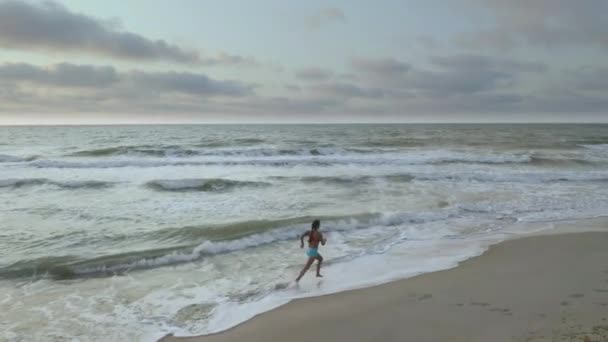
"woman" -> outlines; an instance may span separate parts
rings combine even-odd
[[[301,244],[301,248],[305,247],[304,246],[304,237],[308,236],[308,243],[309,247],[306,253],[308,257],[308,261],[296,279],[296,282],[300,282],[299,281],[310,267],[315,259],[318,260],[316,277],[322,277],[320,271],[323,258],[318,252],[319,243],[325,245],[327,240],[323,236],[321,232],[319,232],[320,224],[320,220],[314,220],[312,224],[311,230],[304,233],[300,238]]]

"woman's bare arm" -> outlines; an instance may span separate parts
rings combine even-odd
[[[302,234],[300,238],[301,242],[301,248],[305,247],[304,246],[304,237],[308,236],[310,235],[310,231],[308,231],[303,234]]]

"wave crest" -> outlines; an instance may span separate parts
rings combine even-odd
[[[214,192],[219,192],[228,191],[236,188],[249,187],[258,187],[269,186],[270,183],[249,181],[240,181],[225,179],[214,179],[184,179],[162,180],[153,180],[146,183],[149,188],[159,191],[182,192],[191,191]]]
[[[94,189],[106,188],[115,185],[111,182],[91,180],[73,181],[56,181],[43,178],[28,178],[24,179],[8,179],[0,180],[0,188],[13,188],[13,189],[31,186],[49,185],[56,186],[63,189],[81,189],[85,188]]]
[[[74,157],[98,157],[119,156],[128,155],[154,157],[185,157],[198,155],[200,152],[193,150],[184,148],[176,145],[164,146],[140,145],[142,146],[122,146],[93,149],[77,151],[68,155]]]
[[[0,154],[0,163],[24,162],[27,162],[35,160],[39,158],[39,156],[20,156],[22,157],[14,156],[10,155]]]
[[[85,277],[101,277],[127,273],[133,271],[179,264],[195,261],[208,256],[232,252],[297,238],[301,233],[309,228],[313,217],[299,217],[290,219],[240,222],[222,227],[185,227],[156,232],[160,235],[178,237],[185,241],[204,238],[202,242],[192,245],[182,245],[174,247],[136,251],[81,260],[72,256],[53,257],[21,261],[5,268],[0,268],[0,276],[13,278],[28,277],[50,277],[54,279],[65,279]],[[441,220],[453,214],[450,210],[442,210],[435,213],[364,214],[352,216],[336,217],[319,217],[328,231],[348,231],[386,226],[386,227],[409,223],[420,223]]]

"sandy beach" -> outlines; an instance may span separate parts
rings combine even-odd
[[[307,299],[296,300],[275,310],[260,315],[230,330],[212,335],[186,338],[164,337],[161,342],[288,341],[406,341],[608,341],[608,237],[608,233],[590,232],[528,237],[504,242],[493,246],[483,255],[463,262],[456,268],[423,275],[374,287]]]

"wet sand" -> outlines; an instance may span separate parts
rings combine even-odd
[[[244,341],[251,342],[284,341],[302,342],[319,341],[411,341],[415,342],[446,341],[489,341],[493,342],[512,341],[608,341],[608,233],[590,232],[528,237],[504,242],[493,246],[481,256],[465,261],[455,268],[423,275],[378,286],[319,297],[296,300],[282,307],[260,315],[234,328],[217,334],[188,338],[164,337],[163,342],[191,341],[210,342]]]

